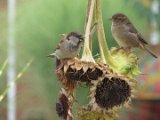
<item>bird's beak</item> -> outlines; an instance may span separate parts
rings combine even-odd
[[[54,58],[55,57],[55,53],[52,53],[47,56],[47,57]]]

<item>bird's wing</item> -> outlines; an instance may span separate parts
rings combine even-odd
[[[146,44],[148,44],[144,39],[142,36],[133,25],[130,21],[127,23],[129,30],[129,32],[136,34],[137,34],[137,36],[141,43]]]
[[[60,49],[61,44],[63,43],[66,38],[66,35],[62,35],[62,39],[60,41],[57,45],[55,49],[55,50]]]
[[[61,43],[65,40],[63,38],[57,45],[55,49],[58,50],[56,49],[60,49],[60,47]]]
[[[139,32],[138,35],[137,35],[140,41],[145,44],[148,44],[141,35]]]

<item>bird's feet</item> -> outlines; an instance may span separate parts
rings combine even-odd
[[[116,51],[116,52],[120,52],[118,51],[123,50],[127,52],[131,52],[131,47],[127,47],[123,48],[125,47],[119,47],[121,48],[117,48]]]

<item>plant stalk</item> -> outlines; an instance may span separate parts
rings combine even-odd
[[[102,15],[101,4],[101,0],[96,0],[96,10],[95,14],[97,23],[97,35],[99,43],[101,57],[102,61],[104,64],[108,64],[112,67],[116,67],[115,66],[112,61],[112,58],[109,51],[107,44],[104,30],[103,23]]]
[[[83,52],[82,57],[81,61],[82,60],[88,61],[95,62],[92,55],[90,48],[90,29],[92,24],[93,16],[95,1],[96,0],[90,0],[87,2],[91,5],[87,5],[89,8],[89,13],[87,17],[88,19],[86,26],[85,33],[85,39]]]

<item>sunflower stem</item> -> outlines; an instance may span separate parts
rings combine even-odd
[[[87,17],[87,22],[85,32],[85,39],[83,52],[81,60],[89,61],[94,62],[95,62],[92,55],[90,48],[90,29],[92,24],[93,16],[95,1],[96,0],[88,0],[88,5],[87,6],[89,9],[89,14],[85,17]]]
[[[99,43],[101,58],[103,63],[110,65],[110,66],[115,68],[116,67],[114,63],[111,61],[113,61],[109,51],[108,46],[106,40],[104,29],[103,24],[102,14],[101,5],[101,0],[96,0],[96,8],[95,17],[97,24],[97,35]]]

